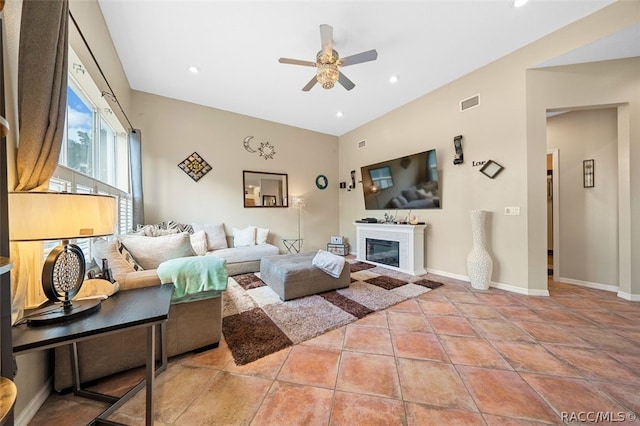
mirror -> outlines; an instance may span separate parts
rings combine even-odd
[[[276,173],[249,171],[243,171],[244,207],[288,207],[288,174]]]

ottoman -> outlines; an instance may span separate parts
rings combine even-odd
[[[336,289],[345,288],[350,285],[350,265],[347,261],[338,279],[333,277],[313,265],[312,261],[316,253],[304,253],[270,256],[262,257],[260,265],[260,278],[266,284],[284,301]]]

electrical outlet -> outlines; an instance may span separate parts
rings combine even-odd
[[[505,215],[520,215],[520,207],[518,206],[513,206],[509,207],[505,207]]]

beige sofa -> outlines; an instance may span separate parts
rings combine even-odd
[[[97,240],[93,243],[94,260],[100,265],[102,259],[107,259],[113,275],[121,291],[160,284],[160,280],[156,273],[157,264],[169,259],[193,254],[188,232],[157,237],[145,237],[153,239],[128,239],[132,250],[113,241]],[[222,315],[222,296],[213,298],[193,301],[171,305],[167,325],[167,353],[169,357],[200,349],[217,347],[221,337]],[[78,352],[80,380],[83,383],[143,365],[146,363],[144,346],[146,337],[144,329],[135,329],[78,343]],[[247,247],[225,248],[206,252],[206,255],[215,255],[226,259],[228,276],[259,271],[261,256],[279,253],[278,247],[266,243]],[[61,391],[72,387],[70,346],[55,348],[54,390]],[[139,260],[144,264],[145,270],[135,270],[135,260]],[[118,237],[126,244],[128,238]],[[145,253],[136,253],[133,247]]]

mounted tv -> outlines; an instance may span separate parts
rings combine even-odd
[[[434,209],[441,208],[441,203],[437,169],[436,150],[432,149],[427,151],[361,167],[362,185],[366,210],[414,209]]]

